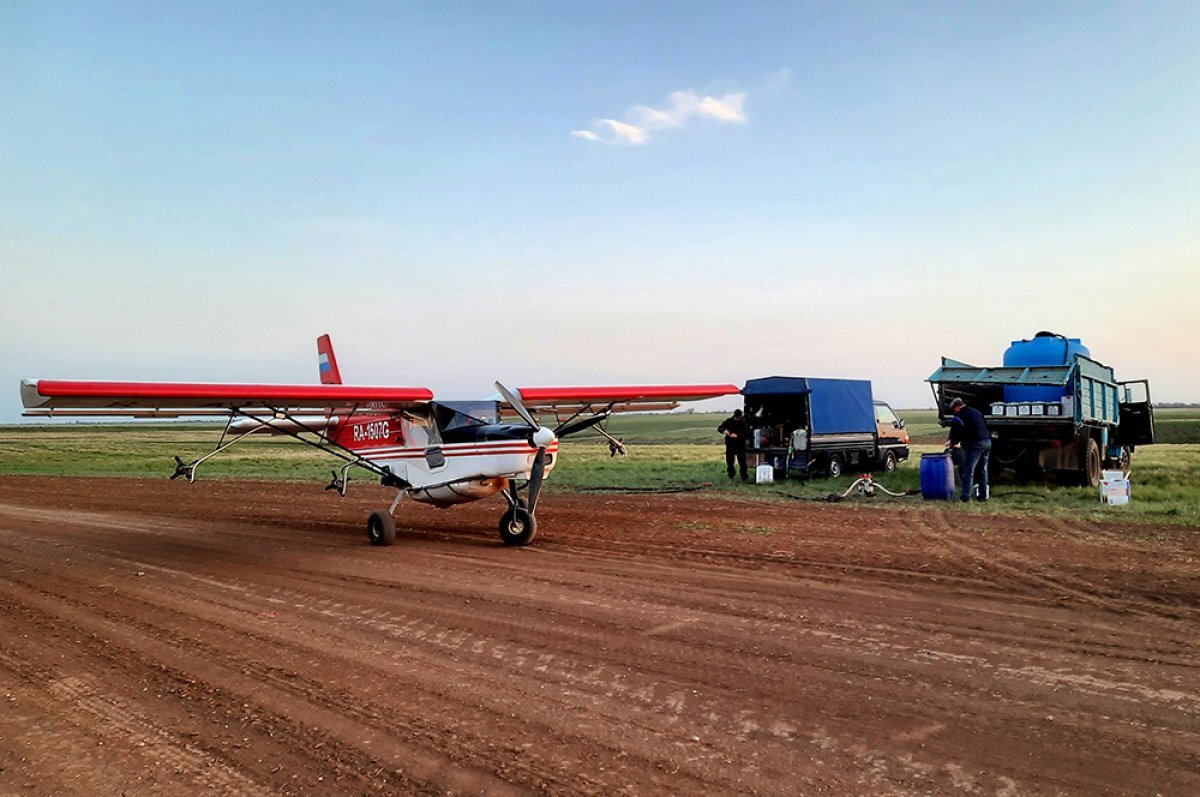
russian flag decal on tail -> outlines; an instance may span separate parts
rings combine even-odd
[[[317,338],[318,358],[318,365],[321,384],[343,384],[339,371],[329,335],[325,334]]]

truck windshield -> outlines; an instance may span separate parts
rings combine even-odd
[[[874,408],[876,422],[882,424],[894,424],[898,422],[898,418],[888,405],[881,405],[877,404]]]

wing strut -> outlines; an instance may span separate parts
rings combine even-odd
[[[396,476],[387,465],[380,466],[332,440],[328,435],[333,423],[327,419],[324,431],[308,430],[315,436],[316,440],[303,436],[302,432],[272,426],[271,422],[275,420],[288,420],[298,429],[309,428],[287,410],[270,408],[271,415],[266,417],[246,412],[239,408],[230,409],[230,417],[215,448],[203,456],[186,463],[179,456],[175,457],[176,469],[171,479],[186,477],[190,484],[194,482],[196,469],[200,464],[262,428],[268,428],[277,434],[283,434],[296,440],[342,460],[346,463],[341,469],[341,477],[335,469],[331,482],[325,489],[336,489],[341,496],[345,495],[351,468],[357,466],[378,476],[384,486],[406,489],[412,485]],[[239,417],[253,421],[256,425],[226,441],[234,420]],[[354,405],[348,415],[353,415],[358,409],[358,405]]]

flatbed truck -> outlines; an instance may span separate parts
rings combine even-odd
[[[1121,469],[1128,473],[1135,447],[1155,442],[1154,419],[1148,380],[1116,381],[1113,369],[1083,354],[1068,351],[1061,364],[1017,366],[979,367],[947,358],[927,380],[932,385],[941,424],[947,426],[952,416],[949,405],[956,397],[983,413],[993,439],[990,467],[992,475],[1011,467],[1024,481],[1053,473],[1060,481],[1097,487],[1104,469]],[[1032,401],[1010,400],[1023,394],[1035,397]]]

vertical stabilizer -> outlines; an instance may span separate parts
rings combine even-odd
[[[330,337],[327,333],[317,338],[318,363],[321,384],[343,384],[334,353]]]

